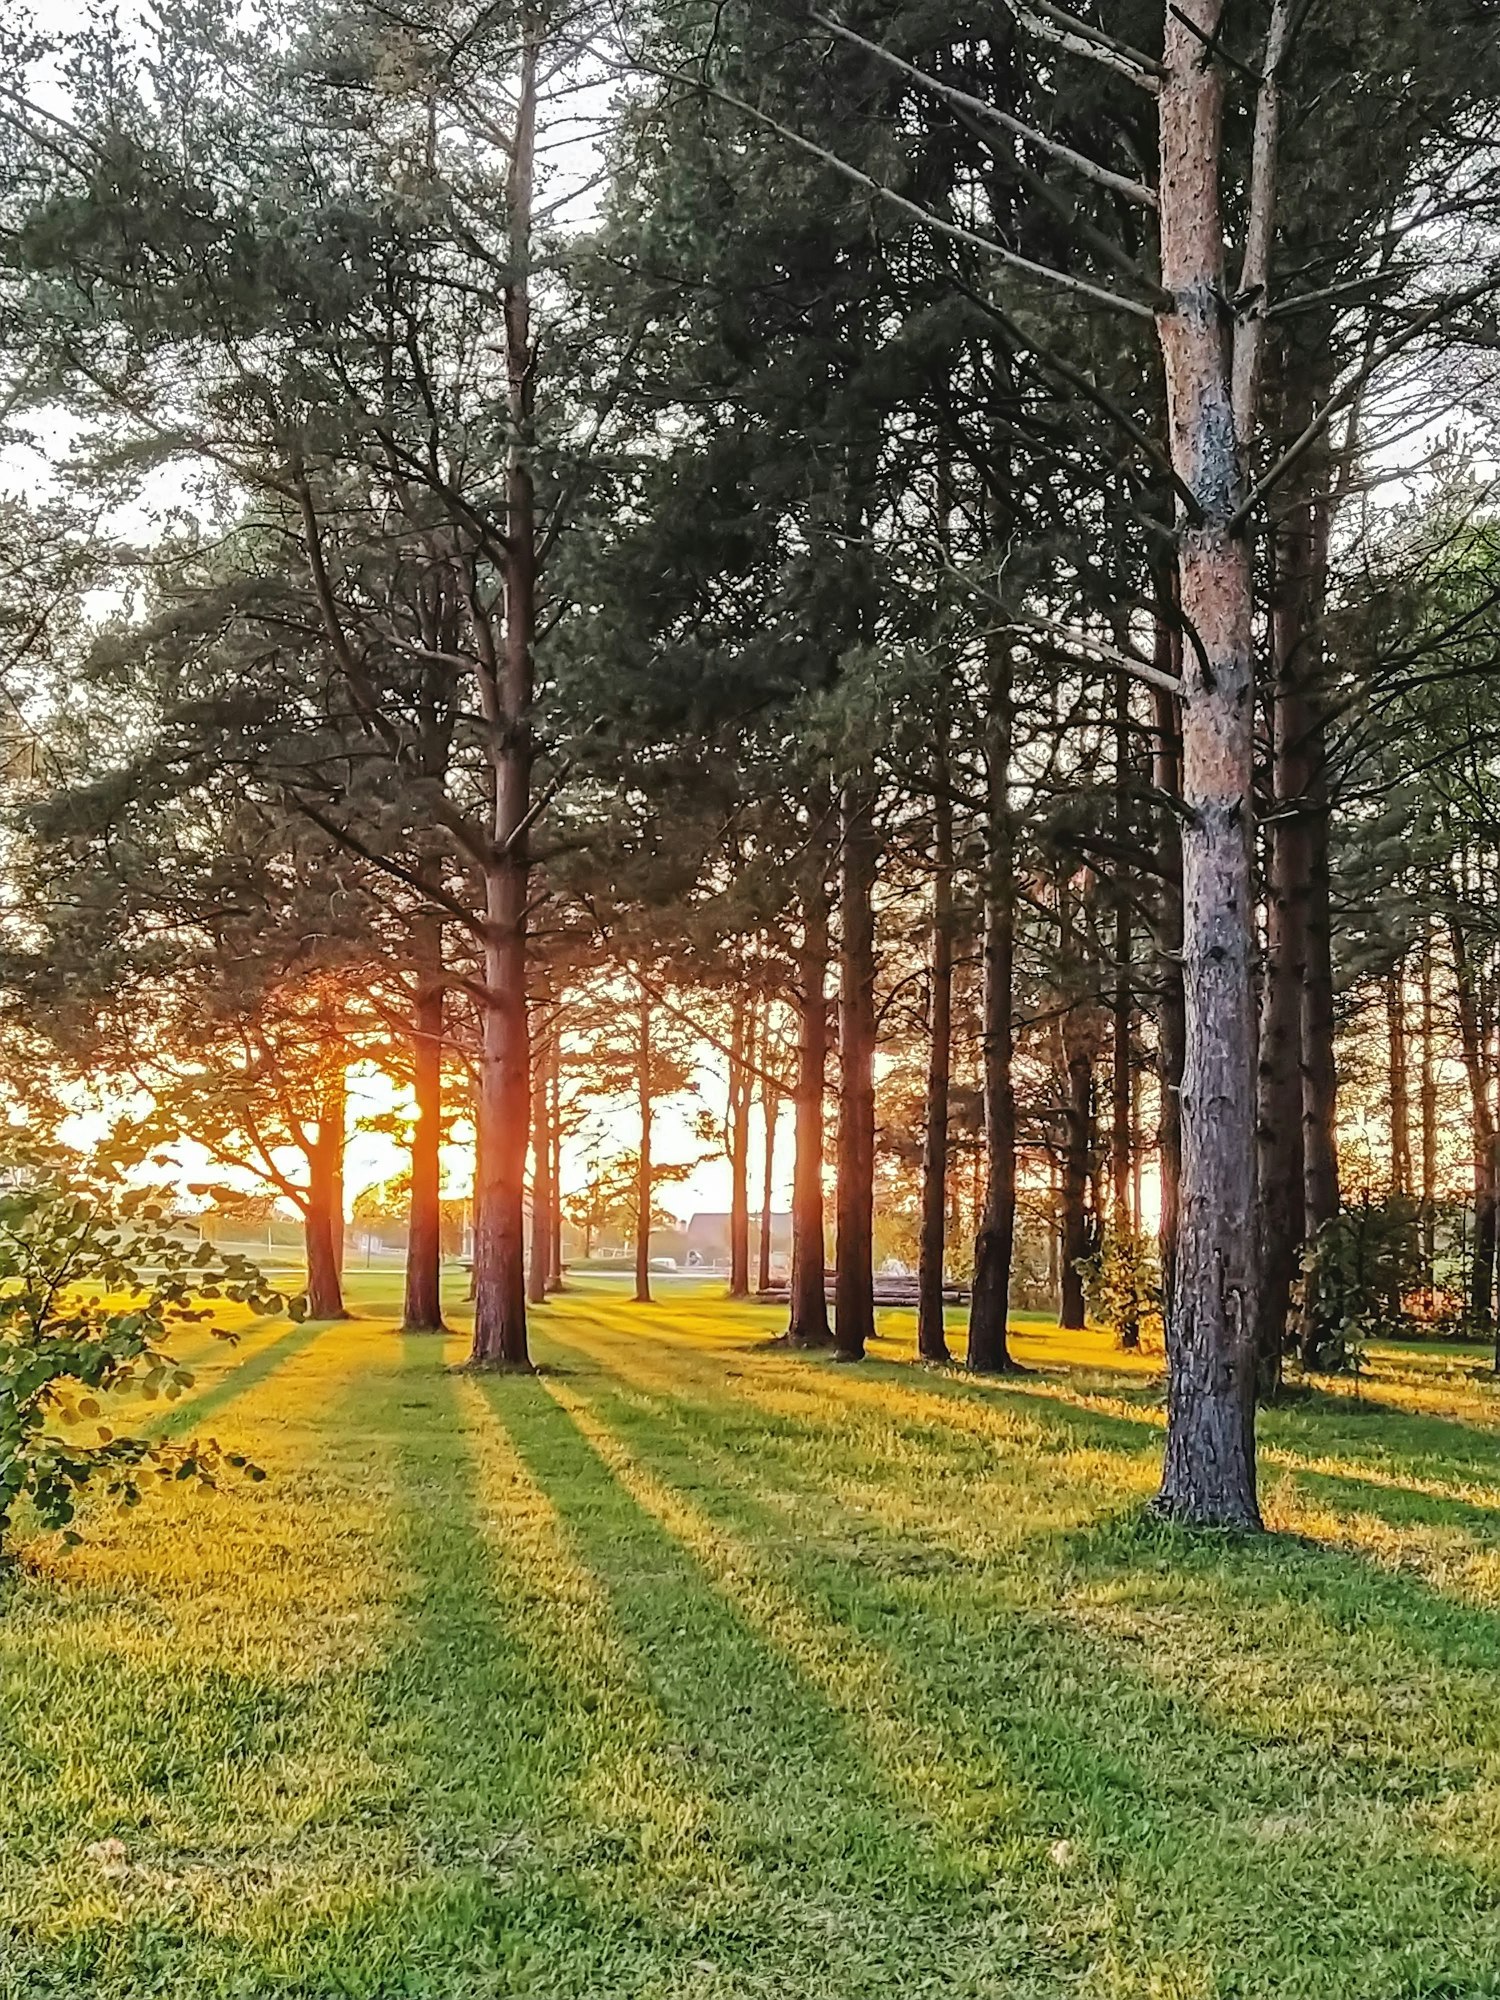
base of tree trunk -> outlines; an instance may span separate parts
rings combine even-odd
[[[961,1364],[965,1372],[971,1375],[983,1377],[1003,1377],[1024,1375],[1032,1371],[1008,1354],[1004,1359],[982,1364],[966,1360]]]
[[[1209,1503],[1190,1495],[1174,1496],[1160,1493],[1148,1503],[1148,1512],[1158,1520],[1178,1526],[1232,1535],[1258,1535],[1264,1533],[1264,1524],[1257,1509],[1243,1504]]]
[[[477,1359],[471,1357],[457,1366],[450,1372],[463,1374],[531,1376],[538,1372],[531,1360]]]
[[[453,1331],[442,1320],[416,1322],[404,1321],[397,1331],[402,1335],[426,1335],[447,1336]]]
[[[867,1359],[867,1354],[863,1349],[856,1351],[848,1349],[835,1348],[830,1355],[830,1360],[835,1363],[842,1364],[853,1364],[862,1362]]]

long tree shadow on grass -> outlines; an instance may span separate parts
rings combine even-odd
[[[0,1684],[14,1690],[24,1661],[24,1695],[4,1702],[0,1754],[11,1785],[4,1860],[30,1887],[23,1920],[0,1930],[0,1992],[35,2000],[92,1995],[197,1994],[197,1974],[183,1969],[204,1943],[194,1907],[174,1869],[213,1879],[216,1894],[231,1880],[249,1903],[265,1881],[259,1786],[328,1752],[319,1738],[324,1685],[287,1677],[254,1658],[174,1644],[174,1627],[212,1624],[223,1603],[216,1580],[199,1597],[190,1582],[163,1597],[160,1580],[176,1568],[166,1551],[138,1575],[129,1561],[82,1588],[30,1590],[0,1624]],[[180,1431],[269,1381],[326,1328],[293,1326],[245,1357],[232,1351],[225,1375],[162,1414],[154,1428]],[[129,1859],[119,1908],[91,1865],[76,1905],[50,1883],[55,1870],[67,1884],[80,1845],[104,1837],[121,1840]],[[231,1517],[217,1554],[226,1575],[266,1560],[260,1517]],[[213,1855],[179,1851],[188,1826],[212,1831]],[[197,1544],[191,1514],[179,1531],[188,1550]],[[224,1984],[223,1991],[254,1993],[257,1986]]]
[[[1267,1466],[1283,1468],[1310,1497],[1376,1516],[1393,1526],[1421,1524],[1462,1527],[1484,1542],[1500,1531],[1500,1505],[1423,1488],[1455,1483],[1500,1487],[1500,1435],[1456,1417],[1383,1405],[1378,1413],[1333,1396],[1311,1408],[1296,1404],[1261,1416]],[[1036,1427],[1038,1440],[1030,1450],[1092,1449],[1148,1458],[1160,1453],[1162,1429],[1144,1413],[1138,1418],[1103,1410],[1087,1398],[1099,1392],[1083,1385],[1077,1402],[1069,1400],[1070,1375],[1062,1370],[1021,1382],[918,1372],[905,1363],[876,1363],[855,1378],[842,1374],[838,1387],[846,1402],[872,1397],[878,1384],[897,1390],[903,1401],[924,1411],[929,1435],[951,1438],[954,1409],[1009,1411]],[[674,1342],[674,1403],[714,1414],[718,1429],[726,1428],[724,1357]],[[775,1452],[797,1433],[807,1439],[816,1427],[766,1410],[753,1376],[734,1383],[746,1407],[741,1427],[747,1445],[759,1440]],[[585,1326],[605,1343],[606,1357],[591,1353],[592,1366],[629,1365],[629,1352],[606,1313],[575,1310],[567,1321],[548,1327],[547,1337],[567,1345],[568,1325]],[[1134,1377],[1109,1388],[1110,1401],[1156,1402],[1157,1391]],[[1350,1460],[1351,1469],[1331,1470],[1315,1461],[1328,1458]],[[820,1366],[797,1356],[793,1371]],[[1369,1477],[1352,1468],[1366,1462]]]
[[[1364,1460],[1381,1473],[1500,1488],[1500,1430],[1448,1413],[1405,1409],[1392,1403],[1351,1405],[1346,1397],[1328,1397],[1311,1407],[1293,1405],[1263,1413],[1259,1427],[1263,1443],[1307,1458],[1343,1456],[1355,1461]]]
[[[328,1322],[294,1324],[251,1354],[242,1354],[237,1347],[226,1347],[222,1369],[213,1380],[189,1390],[182,1399],[168,1407],[151,1427],[160,1436],[177,1436],[190,1431],[270,1379],[282,1367],[308,1349],[328,1328]],[[257,1328],[251,1326],[241,1334],[241,1341]],[[193,1372],[197,1378],[206,1372],[201,1366]]]
[[[410,1879],[393,1904],[369,1908],[360,1949],[339,1962],[360,1967],[358,1992],[384,1992],[375,1975],[395,1943],[422,1993],[527,1990],[557,1994],[698,1992],[710,1959],[727,1992],[886,1995],[901,1961],[936,1979],[951,1959],[955,1937],[996,1914],[987,1895],[977,1917],[954,1905],[955,1892],[979,1893],[972,1852],[946,1852],[861,1753],[838,1715],[718,1592],[690,1555],[620,1488],[537,1380],[439,1380],[430,1395],[453,1420],[436,1441],[398,1449],[402,1544],[412,1577],[409,1640],[391,1661],[377,1698],[379,1757],[404,1771],[418,1840]],[[1009,1940],[988,1930],[984,1963],[1022,1962],[1032,1951],[1019,1919]],[[493,1436],[474,1438],[474,1405],[486,1412]]]
[[[698,1818],[689,1771],[662,1782],[651,1719],[630,1663],[602,1643],[613,1673],[598,1673],[601,1641],[587,1604],[587,1585],[568,1587],[565,1547],[546,1566],[547,1514],[518,1492],[486,1496],[464,1405],[470,1386],[430,1367],[429,1351],[414,1343],[404,1380],[441,1413],[439,1431],[397,1436],[396,1465],[400,1545],[410,1576],[406,1641],[393,1654],[377,1692],[378,1754],[403,1771],[402,1832],[411,1857],[408,1877],[389,1904],[375,1904],[353,1957],[366,1992],[384,1993],[373,1972],[419,1982],[415,1990],[441,1995],[540,1990],[600,1990],[637,1954],[653,1928],[649,1902],[640,1894],[640,1849],[588,1806],[593,1770],[628,1738],[616,1775],[654,1793],[667,1819],[692,1827]],[[541,1519],[529,1538],[508,1533],[520,1509]],[[518,1379],[506,1388],[524,1396],[532,1386]]]
[[[905,1361],[870,1358],[856,1370],[838,1370],[839,1394],[856,1401],[882,1386],[896,1389],[933,1431],[951,1435],[953,1407],[1014,1412],[1057,1432],[1059,1445],[1147,1454],[1160,1452],[1162,1431],[1148,1410],[1160,1400],[1158,1389],[1138,1376],[1123,1376],[1100,1387],[1092,1383],[1073,1388],[1067,1368],[1039,1370],[1024,1378],[978,1376],[919,1368]],[[680,1401],[723,1412],[727,1358],[735,1350],[706,1351],[675,1340],[670,1349],[681,1384]],[[616,1354],[624,1356],[640,1336],[625,1336],[607,1310],[573,1301],[567,1317],[551,1320],[539,1331],[541,1342],[580,1352],[569,1330],[581,1326],[604,1338],[608,1354],[588,1353],[592,1368],[610,1367]],[[800,1379],[816,1384],[833,1369],[823,1354],[803,1355],[784,1350],[786,1374],[777,1378],[780,1387],[796,1389]],[[1111,1402],[1140,1406],[1140,1416],[1100,1408],[1085,1398],[1105,1394]],[[737,1384],[740,1393],[754,1401],[757,1376],[745,1376]]]
[[[541,1382],[484,1383],[481,1392],[566,1525],[579,1557],[602,1583],[623,1641],[638,1662],[675,1752],[698,1774],[715,1807],[702,1878],[734,1885],[731,1892],[690,1893],[675,1913],[653,1892],[649,1874],[634,1890],[651,1906],[658,1942],[679,1967],[709,1963],[724,1977],[755,1982],[726,1990],[884,1996],[901,1970],[915,1989],[940,1978],[955,1995],[994,1989],[969,1982],[1007,1965],[1018,1975],[1075,1976],[1074,1951],[1061,1942],[1039,1959],[1015,1885],[993,1880],[996,1843],[1009,1838],[1014,1800],[992,1771],[967,1788],[963,1824],[947,1830],[871,1757],[849,1719],[757,1625],[670,1530],[627,1491]]]
[[[1252,1601],[1322,1605],[1334,1630],[1367,1628],[1379,1605],[1378,1624],[1414,1656],[1478,1670],[1500,1665],[1500,1614],[1448,1595],[1413,1576],[1375,1564],[1352,1550],[1278,1534],[1240,1544],[1212,1535],[1197,1538],[1154,1523],[1139,1509],[1127,1509],[1073,1531],[1045,1535],[1052,1572],[1073,1583],[1117,1576],[1135,1565],[1151,1575],[1232,1577]],[[591,1348],[578,1348],[616,1423],[641,1416],[660,1425],[660,1434],[705,1450],[704,1422],[728,1448],[716,1449],[710,1476],[679,1462],[676,1472],[694,1492],[714,1492],[745,1481],[746,1468],[773,1465],[781,1485],[799,1489],[825,1528],[837,1520],[844,1547],[883,1541],[889,1551],[885,1566],[896,1572],[909,1565],[910,1537],[885,1534],[872,1512],[850,1513],[824,1481],[816,1429],[783,1416],[727,1414],[710,1392],[669,1394],[638,1382],[627,1396]],[[1500,1518],[1488,1508],[1403,1487],[1293,1466],[1288,1476],[1310,1492],[1399,1525],[1407,1519],[1481,1530],[1486,1546],[1500,1536]],[[1026,1414],[1074,1433],[1073,1411],[1050,1402]],[[766,1534],[785,1533],[786,1513],[762,1507],[757,1519]],[[971,1441],[960,1435],[942,1441],[972,1463]],[[1159,1450],[1159,1431],[1141,1446],[1129,1426],[1127,1450]],[[628,1380],[633,1360],[628,1352],[608,1357]],[[1109,1437],[1084,1425],[1084,1440],[1093,1445]],[[682,1421],[690,1411],[700,1428]]]
[[[849,1562],[837,1495],[808,1484],[808,1534],[790,1538],[785,1514],[753,1491],[758,1469],[743,1452],[723,1450],[667,1399],[620,1393],[601,1378],[588,1397],[604,1422],[648,1468],[752,1549],[824,1619],[887,1652],[893,1686],[908,1683],[910,1710],[946,1736],[956,1762],[1000,1754],[1040,1826],[1063,1827],[1116,1878],[1135,1909],[1181,1935],[1183,1910],[1205,1902],[1198,1942],[1215,1957],[1247,1919],[1248,1867],[1279,1919],[1267,1936],[1256,1992],[1270,1991],[1294,1954],[1309,1953],[1304,1992],[1484,1992],[1477,1968],[1493,1963],[1498,1927],[1484,1859],[1442,1850],[1419,1816],[1475,1777],[1487,1739],[1497,1627],[1431,1592],[1323,1551],[1301,1551],[1289,1566],[1276,1542],[1240,1547],[1157,1529],[1131,1514],[1029,1550],[1025,1574],[909,1575],[899,1560]],[[1435,1729],[1415,1709],[1413,1678],[1430,1703]],[[1448,1909],[1468,1911],[1467,1928],[1449,1924]],[[862,1519],[864,1551],[880,1532]],[[1395,1638],[1395,1657],[1379,1659],[1381,1641]],[[1382,1707],[1400,1690],[1394,1719]]]
[[[252,1869],[227,1920],[205,1931],[180,1904],[130,1921],[102,1918],[74,1942],[57,1994],[163,1992],[182,2000],[209,1991],[260,2000],[390,2000],[397,1994],[452,2000],[488,1995],[614,1992],[635,1958],[660,1962],[640,1841],[623,1838],[609,1799],[649,1792],[660,1823],[635,1832],[691,1839],[699,1818],[694,1772],[656,1749],[651,1714],[628,1656],[593,1644],[587,1585],[570,1576],[565,1546],[551,1551],[503,1468],[477,1477],[469,1391],[415,1344],[399,1369],[363,1385],[350,1417],[369,1439],[370,1500],[388,1520],[388,1556],[406,1590],[384,1659],[350,1666],[306,1692],[245,1677],[262,1720],[217,1779],[229,1784],[279,1758],[321,1760],[311,1818],[269,1874]],[[307,1703],[334,1704],[336,1724],[308,1738]],[[191,1684],[180,1704],[191,1732],[198,1690]],[[174,1965],[191,1960],[193,1984],[174,1985]],[[593,1810],[589,1781],[602,1767],[601,1808]],[[35,1967],[59,1965],[64,1954],[43,1948]]]

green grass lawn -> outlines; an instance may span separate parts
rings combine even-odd
[[[880,1358],[857,1370],[765,1349],[778,1315],[677,1284],[645,1310],[602,1282],[536,1314],[537,1379],[476,1379],[447,1372],[464,1344],[395,1336],[391,1277],[354,1282],[361,1319],[331,1327],[252,1326],[237,1351],[207,1351],[192,1402],[169,1420],[253,1453],[269,1480],[195,1501],[172,1491],[128,1517],[91,1503],[84,1547],[34,1540],[0,1607],[0,1992],[6,2000],[523,1995],[571,2000],[863,2000],[877,1996],[1336,1996],[1348,2000],[1458,2000],[1500,1993],[1500,1401],[1467,1351],[1381,1351],[1359,1399],[1324,1394],[1264,1421],[1266,1540],[1195,1539],[1146,1524],[1162,1426],[1154,1362],[1125,1369],[1106,1341],[1021,1322],[1025,1380],[987,1385],[910,1366],[910,1314],[886,1314]]]

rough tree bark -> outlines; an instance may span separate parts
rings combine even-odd
[[[1303,1018],[1310,883],[1306,752],[1311,720],[1306,691],[1314,528],[1311,500],[1301,498],[1284,512],[1275,541],[1271,617],[1273,669],[1270,728],[1274,814],[1268,831],[1266,941],[1263,963],[1258,1062],[1258,1213],[1260,1266],[1258,1389],[1263,1401],[1275,1396],[1281,1383],[1291,1298],[1305,1236]]]
[[[526,16],[507,187],[511,260],[503,288],[507,413],[509,422],[503,647],[498,656],[480,659],[479,696],[493,747],[493,840],[485,872],[486,899],[474,1197],[474,1320],[470,1366],[529,1370],[525,1289],[524,1192],[530,1093],[527,999],[530,795],[534,753],[532,723],[537,592],[537,528],[532,464],[535,372],[531,333],[530,273],[540,23]],[[490,627],[483,618],[475,620],[481,639]]]
[[[316,1131],[308,1151],[308,1186],[303,1214],[307,1277],[307,1317],[314,1321],[346,1318],[342,1287],[338,1246],[343,1231],[342,1173],[346,1140],[346,1082],[341,1059],[322,1084],[317,1105]]]
[[[749,1296],[750,1252],[749,1151],[755,1052],[755,1011],[739,989],[734,996],[728,1078],[727,1131],[731,1181],[729,1298],[743,1299]]]
[[[782,1098],[770,1073],[768,1060],[763,1065],[761,1084],[763,1147],[760,1228],[757,1259],[757,1289],[763,1293],[770,1289],[774,1218],[773,1203],[776,1144]],[[768,1057],[769,1032],[766,1037]]]
[[[433,921],[425,926],[420,944],[410,1041],[416,1115],[411,1139],[411,1187],[402,1330],[409,1333],[443,1332],[441,1297],[441,1182],[442,1086],[445,1001],[440,925]]]
[[[1493,1322],[1496,1234],[1496,1125],[1488,1045],[1488,1022],[1482,1020],[1476,979],[1463,926],[1456,917],[1450,917],[1448,926],[1455,975],[1462,1058],[1469,1088],[1473,1145],[1474,1235],[1470,1279],[1470,1315],[1477,1328],[1489,1328]]]
[[[1307,969],[1303,989],[1302,1024],[1304,1095],[1304,1186],[1306,1235],[1309,1239],[1340,1212],[1340,1195],[1337,1144],[1337,1074],[1335,1050],[1335,997],[1332,952],[1330,849],[1331,816],[1324,695],[1321,683],[1321,646],[1313,644],[1321,621],[1330,509],[1326,469],[1312,489],[1312,545],[1308,615],[1310,657],[1303,676],[1306,688],[1306,834],[1308,846]]]
[[[1422,1279],[1424,1288],[1430,1295],[1435,1283],[1435,1216],[1437,1169],[1437,1075],[1435,1063],[1434,964],[1430,923],[1424,919],[1420,963],[1421,997],[1421,1062],[1420,1095],[1421,1140]]]
[[[1386,980],[1386,995],[1389,1083],[1389,1112],[1392,1190],[1397,1196],[1409,1196],[1412,1191],[1413,1171],[1411,1141],[1405,986],[1405,961],[1401,960],[1393,967]]]
[[[924,1362],[946,1363],[950,1358],[944,1323],[944,1273],[946,1242],[948,1139],[952,1044],[954,836],[945,718],[940,720],[933,770],[933,870],[929,986],[928,1042],[918,1278],[917,1353]]]
[[[1186,1014],[1181,1205],[1173,1304],[1168,1327],[1169,1380],[1166,1449],[1157,1509],[1194,1524],[1259,1528],[1254,1449],[1256,1304],[1252,809],[1253,791],[1252,563],[1239,515],[1247,493],[1242,448],[1253,432],[1254,368],[1244,382],[1244,341],[1230,360],[1224,332],[1223,87],[1219,63],[1204,59],[1222,24],[1223,0],[1187,0],[1167,7],[1159,103],[1161,168],[1159,198],[1163,286],[1171,301],[1157,321],[1166,379],[1171,462],[1193,502],[1179,528],[1179,606],[1188,641],[1183,653],[1183,887]],[[1274,142],[1265,161],[1258,130],[1247,246],[1259,240],[1274,174]]]
[[[554,1031],[548,1042],[547,1082],[548,1094],[548,1126],[551,1146],[550,1181],[552,1191],[550,1245],[547,1291],[555,1294],[563,1288],[562,1220],[561,1193],[562,1182],[561,1081],[561,1034]]]
[[[994,640],[988,653],[984,747],[986,777],[982,1026],[985,1179],[976,1234],[966,1364],[974,1372],[1003,1373],[1018,1369],[1008,1345],[1008,1302],[1014,1246],[1017,1172],[1013,1058],[1015,920],[1015,827],[1009,783],[1015,736],[1012,656],[1003,640]]]
[[[876,1026],[873,892],[878,860],[870,791],[862,781],[846,784],[840,800],[841,866],[840,872],[839,1107],[837,1150],[834,1348],[837,1360],[863,1360],[867,1342],[874,1338],[873,1226],[876,1111],[874,1077]]]
[[[820,878],[805,889],[803,900],[803,937],[799,958],[799,1037],[794,1095],[795,1141],[792,1210],[792,1244],[788,1343],[796,1348],[827,1347],[831,1338],[827,1309],[823,1187],[824,1111],[828,1046],[827,974],[829,923],[826,887]]]
[[[1185,1036],[1185,999],[1183,981],[1180,823],[1175,812],[1169,809],[1163,817],[1160,854],[1162,889],[1155,922],[1157,957],[1157,1142],[1159,1185],[1158,1243],[1164,1314],[1169,1319],[1174,1295],[1181,1173],[1181,1089]],[[1181,730],[1179,704],[1169,692],[1153,692],[1153,783],[1162,800],[1178,800],[1181,793]],[[1180,649],[1164,612],[1158,612],[1155,651],[1157,665],[1180,677]]]
[[[1134,1238],[1136,1223],[1132,1202],[1132,1164],[1136,1161],[1134,1068],[1132,1044],[1133,1007],[1131,910],[1123,889],[1117,891],[1114,940],[1115,974],[1111,1013],[1111,1229],[1120,1244]],[[1123,851],[1131,836],[1130,783],[1130,684],[1124,673],[1116,675],[1114,725],[1115,790],[1115,833]],[[1122,1349],[1139,1349],[1140,1327],[1132,1311],[1116,1332]]]
[[[550,1036],[540,1047],[533,1041],[530,1126],[532,1163],[532,1202],[527,1287],[528,1304],[546,1303],[552,1256],[552,1214],[555,1198],[552,1177],[553,1154],[548,1084]]]
[[[1061,1193],[1061,1238],[1059,1300],[1059,1325],[1065,1330],[1081,1330],[1086,1324],[1086,1300],[1082,1266],[1094,1248],[1087,1207],[1094,1128],[1094,1037],[1079,1008],[1070,1008],[1061,1023],[1059,1037],[1064,1082]]]
[[[652,1150],[653,1126],[653,1104],[651,1055],[652,1011],[650,997],[643,984],[638,997],[636,1049],[637,1105],[639,1130],[636,1184],[635,1281],[634,1302],[651,1304],[650,1271],[650,1246],[654,1185]]]

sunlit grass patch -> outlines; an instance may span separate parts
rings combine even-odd
[[[268,1481],[196,1499],[165,1492],[129,1518],[91,1500],[81,1549],[37,1540],[0,1611],[0,1993],[6,2000],[273,1999],[803,2000],[887,1996],[1470,1996],[1500,1991],[1500,1400],[1464,1358],[1378,1352],[1357,1406],[1334,1387],[1263,1420],[1272,1537],[1242,1546],[1153,1527],[1144,1515],[1160,1442],[1159,1361],[1029,1322],[1015,1343],[1031,1374],[994,1383],[911,1366],[911,1314],[891,1313],[865,1370],[769,1348],[780,1315],[681,1284],[644,1309],[606,1282],[583,1285],[535,1315],[541,1378],[481,1381],[447,1372],[465,1353],[461,1297],[450,1342],[400,1337],[390,1274],[354,1274],[355,1320],[326,1327],[251,1326],[238,1349],[205,1348],[189,1397],[133,1416],[213,1432],[267,1467]]]

